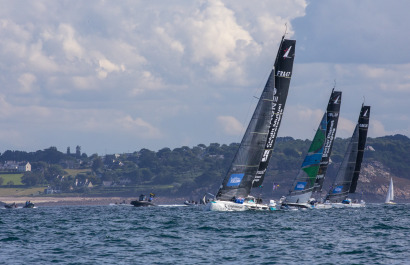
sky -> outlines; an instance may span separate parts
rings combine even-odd
[[[53,146],[64,153],[69,146],[73,152],[78,144],[87,155],[132,152],[145,148],[152,150],[213,143],[228,144],[240,141],[274,62],[280,40],[286,29],[286,39],[296,39],[295,64],[284,114],[278,136],[290,136],[297,139],[312,139],[325,109],[333,86],[343,92],[337,137],[348,138],[352,134],[362,103],[372,106],[369,133],[370,138],[398,134],[410,135],[410,33],[409,1],[356,0],[270,0],[248,1],[242,0],[102,1],[58,1],[23,1],[0,0],[0,153],[8,150],[35,151]]]

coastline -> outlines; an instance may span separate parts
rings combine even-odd
[[[132,201],[138,199],[135,197],[55,197],[43,196],[45,197],[37,196],[0,196],[0,202],[8,204],[15,203],[19,205],[23,205],[26,201],[30,201],[37,206],[66,206],[70,205],[77,206],[91,206],[93,205],[98,206],[109,205],[115,203],[121,203],[125,201],[126,204],[128,204]],[[157,204],[183,204],[185,198],[163,198],[155,198],[154,201]]]

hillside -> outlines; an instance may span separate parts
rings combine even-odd
[[[60,152],[54,147],[32,153],[27,153],[23,151],[6,151],[0,157],[1,164],[11,160],[18,161],[29,161],[32,165],[32,172],[25,172],[21,178],[21,182],[26,188],[33,187],[49,186],[54,190],[68,195],[83,194],[90,196],[135,196],[142,192],[153,192],[160,196],[186,198],[192,200],[197,200],[206,193],[216,193],[238,147],[237,142],[229,145],[213,143],[208,146],[201,144],[191,148],[186,146],[174,149],[164,148],[156,152],[146,149],[142,149],[133,153],[115,154],[103,156],[80,154],[65,154]],[[382,202],[386,193],[390,177],[394,179],[397,202],[410,201],[410,139],[402,135],[395,135],[368,139],[356,196],[362,197],[367,201]],[[278,198],[287,193],[310,145],[310,140],[294,139],[290,137],[278,138],[263,187],[252,190],[255,195],[261,195],[265,198]],[[336,138],[323,193],[329,188],[341,162],[349,139]],[[16,180],[13,184],[2,181],[0,173],[0,183],[3,187],[16,187],[20,182]],[[272,192],[273,184],[280,185]]]

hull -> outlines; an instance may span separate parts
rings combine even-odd
[[[330,209],[332,208],[332,204],[330,203],[320,203],[316,204],[314,208],[317,209]]]
[[[365,203],[364,202],[362,203],[351,203],[347,204],[343,203],[332,203],[332,208],[361,208],[365,207]]]
[[[314,205],[312,205],[308,203],[290,203],[286,202],[288,203],[282,203],[281,207],[279,208],[284,209],[293,209],[291,208],[298,209],[310,209],[315,208]]]
[[[265,204],[251,203],[237,203],[230,201],[225,201],[216,200],[209,202],[206,206],[206,210],[215,211],[237,211],[258,210],[265,211],[272,210],[276,210],[276,207],[271,207]]]
[[[23,208],[34,208],[34,204],[33,203],[29,203],[28,205],[23,206]]]
[[[146,201],[131,201],[131,205],[135,206],[136,207],[148,207],[157,206],[154,203]]]
[[[395,202],[391,201],[387,202],[385,202],[385,204],[389,204],[392,205],[397,204]]]
[[[16,206],[18,205],[12,204],[10,205],[6,204],[3,206],[7,209],[19,208]]]

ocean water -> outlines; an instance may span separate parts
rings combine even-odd
[[[66,206],[40,207],[33,209],[0,209],[0,264],[195,264],[410,264],[410,205],[406,204],[387,206],[380,204],[370,204],[364,209],[341,209],[259,212],[206,212],[200,206],[182,207],[158,207],[142,208],[123,206]]]

